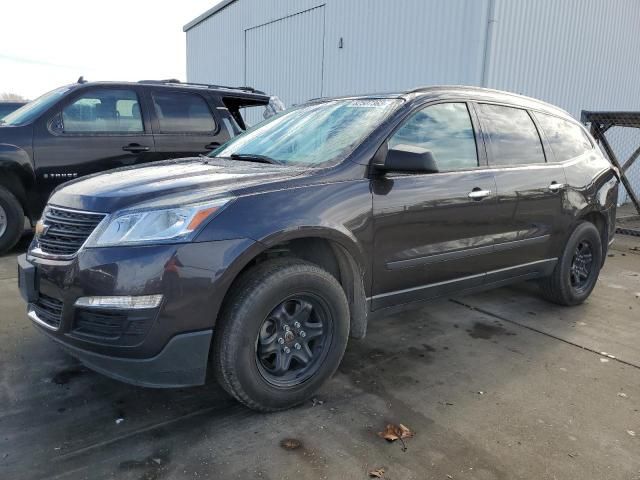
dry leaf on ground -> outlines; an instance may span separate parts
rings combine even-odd
[[[379,468],[368,472],[369,477],[374,478],[383,478],[385,472],[384,468]]]
[[[296,439],[289,438],[281,441],[280,444],[281,447],[287,450],[293,450],[297,449],[301,447],[301,443],[300,441]]]
[[[397,425],[391,424],[387,424],[383,432],[378,432],[378,436],[390,442],[392,442],[396,440],[400,440],[402,444],[402,450],[405,451],[407,450],[404,440],[406,438],[414,437],[414,433],[409,428],[402,424]]]

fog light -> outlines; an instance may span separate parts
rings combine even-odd
[[[76,300],[75,307],[97,308],[114,309],[149,309],[158,307],[162,301],[164,295],[159,294],[155,295],[135,296],[103,296],[81,297]]]

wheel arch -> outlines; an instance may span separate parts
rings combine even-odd
[[[315,264],[332,274],[343,287],[349,304],[350,314],[350,337],[355,338],[363,338],[366,334],[368,315],[368,310],[366,297],[367,271],[362,250],[347,235],[326,229],[307,228],[273,234],[255,243],[241,254],[228,268],[229,277],[225,283],[226,287],[220,311],[224,308],[224,304],[240,275],[257,264],[268,259],[287,256],[301,259]]]
[[[15,196],[22,206],[25,213],[30,216],[31,209],[28,200],[28,192],[35,184],[35,172],[27,151],[13,145],[4,144],[0,144],[0,185],[7,189]]]
[[[574,227],[581,221],[586,221],[593,224],[597,229],[600,235],[602,252],[602,260],[603,264],[606,257],[609,243],[609,217],[603,212],[596,209],[592,209],[582,212],[576,217],[576,221]]]

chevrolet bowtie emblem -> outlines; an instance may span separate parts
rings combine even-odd
[[[40,220],[36,223],[35,230],[35,235],[37,236],[41,236],[45,235],[50,227],[50,226],[46,224],[41,220]]]

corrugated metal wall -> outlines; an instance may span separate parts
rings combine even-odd
[[[243,83],[267,92],[279,91],[278,95],[286,105],[290,105],[302,103],[310,98],[322,97],[324,42],[324,7],[320,6],[271,22],[245,30],[245,76]],[[262,120],[261,116],[257,118],[247,118],[251,125],[257,119]],[[280,52],[274,56],[273,51]],[[257,113],[252,111],[249,115]]]
[[[242,85],[244,81],[245,49],[245,31],[252,28],[322,5],[323,1],[311,0],[238,0],[187,31],[187,77],[188,81],[214,83],[230,85]],[[212,0],[212,6],[217,2]]]
[[[496,2],[494,38],[488,72],[488,83],[491,87],[519,92],[557,104],[578,118],[581,110],[618,109],[640,110],[640,39],[640,2],[635,0],[501,0]]]
[[[245,82],[246,48],[245,31],[324,5],[322,13],[311,19],[319,29],[324,22],[324,58],[320,81],[324,95],[403,89],[425,84],[448,83],[482,85],[486,47],[486,86],[509,90],[537,97],[559,105],[578,116],[581,109],[640,109],[640,36],[636,33],[640,25],[640,2],[636,0],[495,0],[494,15],[489,20],[490,0],[279,0],[238,0],[187,31],[187,77],[192,81],[237,84]],[[267,65],[276,70],[283,69],[276,59],[288,56],[287,47],[298,49],[308,38],[292,28],[289,38],[266,37],[261,47],[264,54],[264,76],[272,75]],[[294,54],[285,75],[298,74],[301,83],[308,78],[306,58]]]
[[[299,101],[318,82],[322,95],[330,96],[354,93],[400,90],[428,84],[459,84],[480,85],[522,93],[559,105],[578,118],[581,110],[640,110],[640,5],[640,0],[238,0],[187,30],[187,76],[190,81],[241,85],[246,81],[258,88],[262,86],[270,93]],[[309,17],[315,24],[300,28],[301,24],[291,21],[289,33],[266,28],[260,33],[258,27],[274,22],[285,28],[283,19],[315,8],[323,14]],[[319,54],[317,43],[318,28],[322,28],[323,37],[320,73],[300,51],[306,45],[315,60]]]

